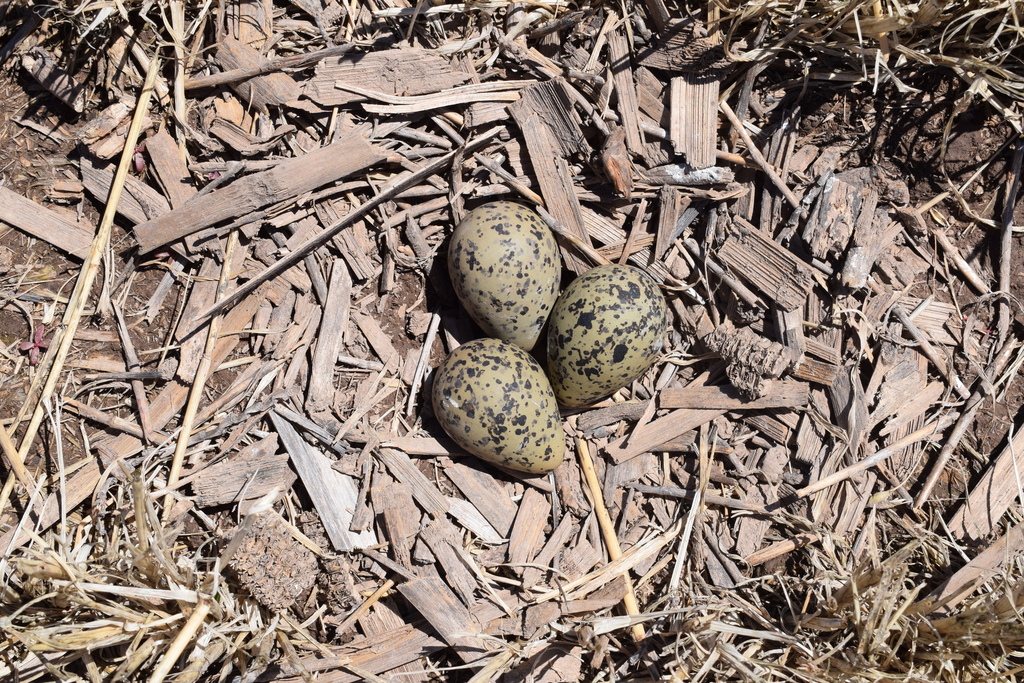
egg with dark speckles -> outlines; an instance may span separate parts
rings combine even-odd
[[[510,201],[495,201],[480,206],[468,213],[456,228],[452,236],[448,252],[449,273],[457,296],[466,310],[488,336],[509,341],[529,351],[536,345],[558,294],[560,284],[561,264],[557,244],[549,228],[534,211]]]
[[[556,302],[551,314],[547,340],[548,374],[557,400],[562,405],[572,407],[587,405],[608,396],[641,376],[660,354],[667,327],[667,304],[656,283],[643,271],[627,265],[611,264],[594,268],[582,274],[569,285]]]
[[[452,439],[468,452],[490,462],[523,472],[542,473],[554,470],[563,460],[565,445],[557,403],[549,382],[539,363],[518,345],[495,339],[477,339],[461,345],[446,358],[436,372],[433,385],[432,400],[435,416]]]

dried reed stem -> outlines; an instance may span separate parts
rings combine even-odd
[[[160,662],[154,670],[149,680],[150,683],[162,683],[183,652],[187,645],[200,628],[211,608],[211,601],[203,597],[187,621],[171,643]]]
[[[198,408],[206,383],[212,371],[212,359],[219,333],[220,323],[220,315],[214,315],[209,322],[202,358],[197,368],[190,390],[167,480],[167,486],[171,487],[177,482],[192,431],[195,425]],[[215,302],[222,299],[226,289],[237,240],[237,231],[229,234],[215,296]],[[174,501],[174,495],[170,493],[164,499],[163,519],[167,519]]]
[[[63,318],[63,326],[55,332],[54,356],[46,381],[40,394],[37,398],[34,410],[17,456],[23,462],[34,441],[45,414],[44,405],[52,396],[72,344],[91,289],[108,243],[116,212],[132,162],[135,150],[159,70],[159,58],[155,55],[151,60],[130,126],[96,235],[80,272],[75,289]]]
[[[612,562],[622,557],[622,553],[613,523],[607,510],[603,497],[601,486],[594,467],[588,443],[582,438],[576,437],[576,449],[580,465],[586,479],[591,495],[595,513]],[[623,599],[627,614],[631,616],[639,616],[640,612],[632,580],[627,570],[622,575],[627,585],[627,591]],[[634,638],[637,642],[644,640],[646,636],[642,623],[636,623],[630,628]]]

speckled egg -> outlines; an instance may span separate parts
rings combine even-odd
[[[485,460],[511,469],[533,473],[543,473],[554,469],[562,462],[565,446],[557,404],[549,382],[539,363],[520,347],[509,342],[493,339],[477,339],[461,345],[446,358],[435,374],[432,397],[435,416],[452,439],[465,450]]]
[[[510,201],[497,201],[485,204],[469,212],[456,228],[452,236],[448,252],[449,271],[456,294],[469,314],[489,336],[509,341],[529,351],[536,345],[557,296],[560,284],[561,265],[557,245],[549,228],[534,211]]]
[[[667,304],[656,283],[642,271],[631,266],[612,264],[597,267],[585,272],[570,284],[558,299],[552,311],[548,333],[548,373],[556,398],[562,405],[572,407],[586,405],[608,396],[641,376],[650,366],[661,351],[667,326]]]

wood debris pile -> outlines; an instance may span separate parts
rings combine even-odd
[[[636,7],[495,3],[478,5],[240,0],[202,4],[169,0],[72,14],[9,6],[22,28],[2,53],[65,118],[18,121],[69,152],[69,162],[41,196],[0,186],[0,222],[55,248],[75,267],[64,289],[5,280],[3,293],[40,334],[0,355],[7,386],[24,385],[21,407],[0,426],[5,486],[0,496],[1,676],[25,680],[402,680],[859,680],[876,674],[956,681],[957,668],[994,675],[1019,664],[1018,582],[1020,433],[1014,434],[965,481],[948,475],[978,411],[1001,399],[1022,359],[1005,273],[991,274],[944,232],[938,205],[914,206],[905,179],[807,135],[799,80],[768,88],[759,77],[776,64],[766,29],[731,44],[727,31],[757,17],[722,15],[715,6],[684,13],[657,0]],[[662,285],[672,310],[667,352],[643,378],[597,406],[563,413],[569,458],[548,477],[502,472],[458,451],[430,415],[429,375],[448,351],[480,334],[454,298],[445,268],[446,238],[466,211],[493,197],[536,206],[558,237],[566,270],[576,274],[600,263],[629,262]],[[72,37],[86,46],[74,58],[61,52]],[[16,273],[14,261],[0,259],[0,274]]]

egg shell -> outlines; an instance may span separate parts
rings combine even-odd
[[[667,304],[656,283],[641,270],[627,265],[611,264],[591,269],[574,280],[559,297],[552,311],[548,332],[548,374],[558,402],[569,407],[586,405],[606,397],[640,377],[650,366],[661,352],[667,327]]]
[[[432,400],[435,416],[452,439],[465,450],[485,460],[511,469],[532,473],[542,473],[554,470],[563,460],[565,445],[557,403],[549,382],[540,364],[518,345],[495,339],[476,339],[460,346],[450,354],[436,371],[432,393]]]
[[[448,250],[449,273],[456,293],[464,308],[488,336],[509,341],[531,351],[540,338],[560,287],[561,265],[557,244],[549,228],[534,211],[510,201],[497,201],[485,204],[469,212],[454,230]]]

